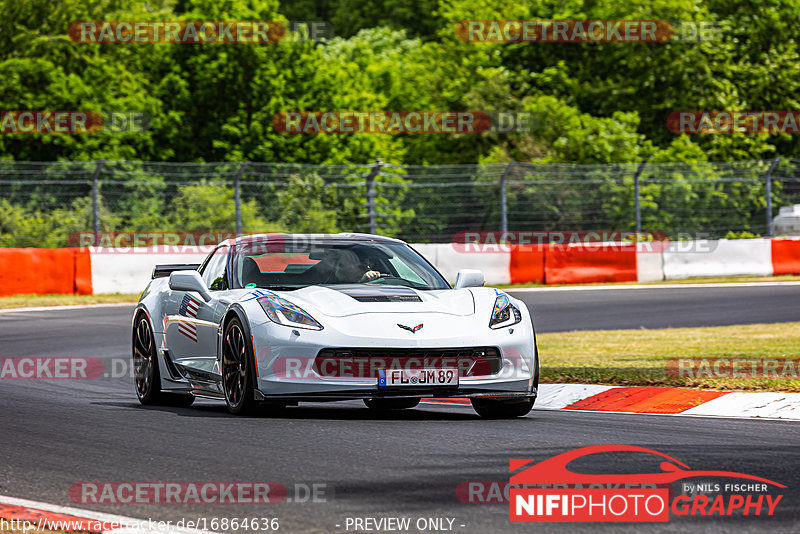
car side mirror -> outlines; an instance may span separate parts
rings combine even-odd
[[[209,302],[212,298],[209,292],[208,288],[198,272],[189,270],[184,270],[180,271],[173,271],[169,277],[169,286],[171,290],[198,292],[204,301]]]
[[[462,269],[458,271],[454,287],[454,289],[459,289],[471,287],[482,287],[485,282],[484,276],[482,271],[473,269]]]

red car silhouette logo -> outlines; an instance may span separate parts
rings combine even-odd
[[[782,488],[786,486],[764,478],[737,472],[706,470],[691,470],[689,466],[670,456],[654,450],[638,446],[610,444],[585,447],[566,452],[540,462],[510,477],[510,485],[568,484],[667,484],[683,479],[697,477],[726,477],[747,479],[770,484]],[[605,452],[641,452],[659,456],[667,460],[660,463],[661,472],[630,474],[587,474],[571,472],[566,466],[572,461],[585,456]],[[511,472],[531,463],[534,459],[512,459],[509,464]]]

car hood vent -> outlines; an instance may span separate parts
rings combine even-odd
[[[353,287],[342,287],[336,289],[341,292],[360,302],[421,302],[422,300],[416,292],[409,288],[375,288]]]
[[[286,292],[285,298],[313,315],[317,313],[332,317],[343,317],[361,314],[384,313],[432,313],[459,316],[469,316],[475,314],[475,304],[472,289],[416,290],[412,288],[396,286],[372,286],[368,284],[341,284],[343,285],[311,286]]]

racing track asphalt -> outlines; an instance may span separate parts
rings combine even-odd
[[[142,518],[279,517],[282,532],[344,532],[345,517],[453,517],[455,533],[564,531],[558,524],[510,524],[506,504],[465,504],[456,499],[456,486],[465,480],[506,481],[509,458],[543,459],[579,446],[610,443],[636,444],[666,453],[696,469],[732,470],[761,476],[789,486],[774,518],[714,520],[707,518],[673,518],[669,524],[649,525],[648,531],[796,531],[800,522],[800,425],[792,422],[534,410],[527,418],[510,421],[482,421],[468,408],[432,404],[386,417],[372,416],[360,402],[304,404],[277,417],[238,418],[227,415],[221,403],[200,400],[191,408],[144,408],[137,403],[129,377],[88,380],[0,380],[0,490],[2,494]],[[529,292],[521,295],[533,309],[540,331],[619,327],[683,326],[797,320],[798,287]],[[121,362],[129,360],[130,308],[122,307],[0,314],[0,356],[91,356]],[[326,483],[329,498],[323,503],[287,502],[275,505],[85,505],[72,502],[67,491],[74,482],[273,481],[283,483],[293,493],[296,484]],[[585,467],[594,472],[646,472],[658,467],[641,458],[611,456],[602,464]],[[604,531],[635,532],[643,529],[635,524],[607,524]],[[572,525],[567,530],[597,530],[597,526]]]
[[[648,288],[644,286],[616,289],[569,290],[562,288],[510,293],[525,302],[532,314],[538,332],[585,330],[693,327],[800,321],[800,285],[777,285],[724,287],[709,286]]]

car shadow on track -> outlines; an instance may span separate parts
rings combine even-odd
[[[420,421],[463,421],[480,419],[469,407],[458,407],[454,409],[436,409],[430,406],[421,406],[413,409],[378,412],[353,404],[348,406],[328,404],[310,403],[278,410],[263,409],[255,415],[235,416],[228,413],[224,404],[202,403],[187,408],[164,406],[144,406],[134,402],[93,402],[94,405],[109,406],[138,410],[172,413],[184,417],[215,418],[219,417],[252,419],[353,420]]]

